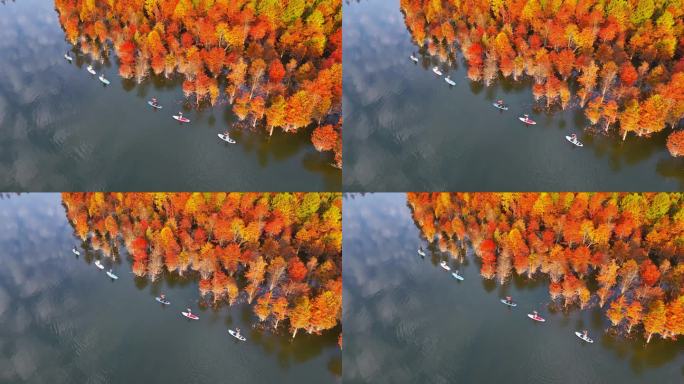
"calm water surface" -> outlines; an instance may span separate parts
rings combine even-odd
[[[342,172],[330,166],[333,157],[316,152],[309,140],[310,131],[291,136],[278,131],[271,138],[261,133],[236,131],[232,135],[239,143],[232,146],[219,140],[216,133],[224,131],[237,120],[225,104],[199,111],[184,103],[180,80],[149,79],[139,85],[132,81],[119,78],[116,60],[92,63],[98,72],[104,72],[112,84],[106,88],[85,70],[91,59],[71,50],[74,63],[68,63],[63,56],[72,47],[65,40],[52,2],[48,0],[0,1],[0,145],[0,190],[61,191],[104,190],[108,191],[175,190],[224,190],[243,191],[262,190],[277,191],[296,190],[307,191],[340,189]],[[190,125],[180,125],[170,116],[181,110],[193,121]],[[165,108],[156,112],[145,103],[154,95]]]
[[[443,256],[436,251],[421,260],[415,250],[426,245],[412,219],[404,194],[349,195],[345,201],[343,221],[344,241],[344,383],[571,383],[575,384],[604,383],[680,383],[684,381],[684,340],[674,342],[655,339],[646,347],[642,338],[633,340],[610,336],[604,332],[609,323],[598,310],[554,312],[547,307],[549,300],[548,283],[513,280],[503,287],[483,281],[473,255],[468,251],[466,264],[458,267],[466,281],[458,282],[438,266]],[[572,332],[586,328],[595,341],[592,345],[581,342]],[[547,320],[545,324],[537,324],[525,316],[536,308]],[[499,298],[512,295],[519,305],[512,310],[501,304]]]
[[[198,289],[196,280],[167,277],[153,282],[133,278],[128,260],[111,266],[120,279],[114,282],[93,265],[94,258],[102,255],[83,251],[78,258],[71,251],[71,247],[79,244],[65,216],[59,195],[35,194],[0,198],[0,339],[0,383],[276,383],[322,383],[341,382],[341,353],[336,343],[339,330],[316,337],[302,333],[293,341],[286,335],[276,335],[251,328],[256,319],[248,305],[216,310],[198,305]],[[241,327],[249,340],[241,344],[227,334],[227,328]],[[187,306],[200,316],[200,321],[190,322],[179,314]],[[163,290],[173,304],[164,308],[153,299]]]
[[[672,158],[665,147],[665,134],[644,140],[631,136],[624,142],[613,137],[583,133],[582,128],[589,124],[577,108],[566,112],[535,109],[530,84],[500,81],[488,88],[467,80],[462,55],[450,66],[426,55],[420,55],[405,25],[398,0],[345,1],[343,6],[344,78],[345,169],[343,180],[345,191],[463,190],[631,190],[676,190],[684,188],[684,158]],[[430,70],[437,65],[457,83],[453,88]],[[584,148],[575,148],[563,137],[575,132],[584,143]],[[516,118],[526,112],[539,124],[531,127],[525,126]],[[506,112],[500,112],[491,105],[501,97],[511,108]],[[422,58],[417,64],[408,59],[412,52]]]

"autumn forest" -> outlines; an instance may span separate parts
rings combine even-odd
[[[333,193],[64,193],[61,198],[69,220],[76,234],[91,250],[99,252],[106,258],[128,258],[133,272],[138,278],[155,280],[167,273],[199,280],[199,296],[215,306],[246,303],[251,305],[259,325],[275,332],[282,330],[290,333],[293,338],[301,331],[313,334],[336,328],[341,320],[342,292],[341,227],[341,195]]]
[[[276,128],[288,133],[313,127],[311,141],[317,151],[334,153],[334,166],[342,168],[341,109],[342,85],[342,62],[341,1],[278,0],[240,1],[226,0],[128,0],[122,1],[54,0],[67,41],[81,52],[99,60],[114,55],[118,61],[120,77],[140,83],[152,75],[168,78],[181,78],[184,97],[198,108],[202,105],[229,104],[240,122],[239,127],[262,131],[271,136]]]
[[[593,131],[619,135],[623,140],[629,135],[647,137],[662,131],[668,132],[667,148],[672,156],[684,156],[684,131],[681,123],[684,116],[684,4],[679,0],[612,0],[608,1],[476,0],[451,1],[437,0],[401,0],[401,9],[414,42],[426,53],[446,62],[460,51],[467,65],[467,75],[470,80],[490,85],[500,77],[516,81],[531,80],[534,100],[547,109],[581,108]]]
[[[464,260],[466,245],[472,248],[480,265],[480,276],[504,284],[515,274],[530,280],[542,280],[548,284],[550,303],[564,310],[601,308],[611,325],[611,331],[624,336],[642,335],[647,343],[655,336],[665,339],[676,339],[684,333],[684,194],[674,193],[408,193],[407,200],[415,222],[424,237],[440,251],[457,260]]]

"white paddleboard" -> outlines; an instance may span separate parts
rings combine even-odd
[[[237,332],[231,329],[232,330],[228,330],[229,334],[238,339],[242,341],[246,341],[246,338],[244,336],[240,335],[237,334]]]
[[[464,281],[464,278],[456,273],[454,272],[453,271],[452,275],[454,278],[460,281]]]
[[[108,85],[110,84],[110,81],[105,78],[101,75],[100,77],[99,75],[99,79],[103,84]]]
[[[109,271],[106,272],[106,273],[111,279],[116,280],[118,279],[118,276],[113,273]]]
[[[593,339],[589,338],[588,336],[585,338],[582,332],[575,332],[575,335],[582,340],[589,343],[593,343],[594,342]]]
[[[440,69],[436,66],[435,65],[432,70],[436,75],[440,76],[444,75],[443,74]]]
[[[508,110],[508,106],[504,105],[499,105],[496,103],[492,103],[493,106],[501,110],[507,111]]]
[[[199,317],[191,313],[185,312],[181,312],[184,317],[194,320],[199,320]]]
[[[446,81],[449,85],[453,86],[457,84],[447,76],[445,79],[445,83]]]
[[[168,301],[160,298],[161,297],[156,297],[155,300],[160,303],[165,305],[169,305],[172,304]]]
[[[73,248],[72,249],[72,253],[74,253],[76,255],[80,255],[80,252],[77,250]]]
[[[176,120],[182,123],[189,123],[190,121],[190,120],[184,117],[176,115],[171,116]]]
[[[440,264],[440,266],[444,269],[448,271],[452,270],[451,269],[444,260]]]
[[[540,317],[536,317],[532,314],[527,314],[528,317],[535,321],[540,322],[545,322],[546,320],[544,318]]]
[[[237,143],[236,142],[235,140],[231,138],[227,135],[221,134],[219,132],[218,136],[220,139],[226,142],[233,144]]]
[[[508,306],[512,307],[516,307],[517,305],[517,304],[513,302],[514,303],[510,303],[505,300],[506,299],[501,299],[500,302]]]
[[[523,117],[519,117],[519,120],[526,124],[531,125],[535,125],[538,124],[534,121],[530,119],[526,119]]]
[[[96,72],[90,64],[87,68],[86,68],[89,73],[93,75],[96,75]]]
[[[568,140],[568,141],[576,146],[581,147],[583,147],[583,143],[582,143],[578,140],[573,140],[571,136],[565,136],[566,140]]]
[[[105,269],[104,268],[104,265],[99,261],[101,260],[96,260],[94,263],[97,268],[101,270]]]
[[[418,253],[421,257],[425,257],[426,255],[426,254],[421,248],[420,250],[419,248]]]
[[[158,109],[162,109],[163,107],[161,105],[157,104],[155,105],[152,101],[148,101],[148,105],[152,106],[154,108]]]

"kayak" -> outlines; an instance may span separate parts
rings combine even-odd
[[[453,271],[452,275],[454,278],[460,281],[464,281],[464,278],[456,273],[454,272]]]
[[[191,313],[185,312],[181,312],[183,316],[184,316],[190,319],[195,320],[199,320],[199,317]]]
[[[72,253],[74,253],[76,255],[80,255],[80,252],[77,250],[72,248]]]
[[[447,265],[446,261],[442,261],[440,264],[440,266],[444,269],[448,271],[452,269]]]
[[[565,136],[566,140],[567,140],[573,144],[579,147],[583,147],[583,143],[582,143],[578,140],[572,140],[574,139],[570,136]]]
[[[419,248],[418,253],[421,257],[425,257],[426,256],[425,252],[421,249],[420,250]]]
[[[527,119],[523,117],[519,117],[519,120],[526,124],[531,125],[536,125],[536,122],[530,119]]]
[[[413,55],[412,56],[411,54],[410,59],[413,61],[417,63],[419,60],[418,58]]]
[[[536,317],[532,314],[527,314],[528,317],[535,321],[540,322],[544,322],[547,321],[543,318],[538,316]]]
[[[173,115],[172,117],[177,120],[183,123],[189,123],[190,121],[190,120],[184,117],[176,115]]]
[[[434,67],[433,67],[432,71],[439,76],[442,76],[443,74],[440,69],[436,66]]]
[[[505,300],[506,299],[501,299],[500,302],[511,307],[516,307],[517,305],[517,304],[512,302],[510,303]]]
[[[101,76],[100,74],[99,79],[103,84],[108,85],[110,84],[110,81],[106,79],[102,74]]]
[[[119,279],[117,278],[119,277],[110,271],[107,271],[106,273],[111,279],[115,280]]]
[[[497,108],[501,110],[507,111],[508,110],[508,106],[504,105],[500,105],[496,103],[493,103],[492,105]]]
[[[148,104],[154,108],[158,109],[162,109],[163,108],[162,106],[158,104],[154,104],[152,101],[148,101]]]
[[[159,297],[156,297],[155,300],[160,303],[165,305],[169,305],[171,304],[170,302]]]
[[[222,140],[232,144],[235,144],[236,142],[235,140],[229,137],[229,135],[222,134],[218,134],[218,137]]]
[[[97,268],[101,270],[105,269],[104,268],[103,264],[99,261],[101,260],[96,260],[94,263]]]
[[[591,343],[595,342],[593,340],[587,336],[585,337],[582,332],[575,332],[575,335],[579,338],[586,342]]]
[[[73,60],[73,58],[67,54],[65,54],[64,57],[67,61],[72,62]]]
[[[234,337],[242,341],[246,341],[246,338],[243,336],[239,334],[237,334],[237,332],[231,329],[232,330],[228,330],[229,334]]]
[[[93,69],[92,65],[88,65],[90,66],[86,66],[88,67],[86,68],[89,73],[93,75],[96,75],[96,71]]]
[[[457,84],[447,76],[445,79],[445,83],[446,81],[449,85],[453,86]]]

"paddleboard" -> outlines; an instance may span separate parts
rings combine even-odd
[[[72,248],[72,253],[74,253],[76,255],[80,255],[80,252],[77,250]]]
[[[117,276],[113,273],[109,271],[106,272],[106,273],[111,279],[116,280],[118,279],[118,276]]]
[[[168,301],[160,298],[161,297],[156,297],[155,300],[160,303],[165,305],[169,305],[172,304]]]
[[[199,317],[191,313],[185,312],[181,312],[184,317],[194,320],[199,320]]]
[[[101,270],[105,269],[104,268],[103,264],[99,261],[101,260],[96,260],[94,263],[97,268]]]
[[[582,143],[578,140],[573,140],[571,136],[565,136],[566,140],[567,140],[571,143],[579,147],[583,147],[583,143]]]
[[[456,83],[448,77],[446,77],[445,80],[448,84],[452,86],[456,85]]]
[[[190,120],[184,117],[179,116],[177,115],[173,115],[173,117],[174,119],[179,121],[183,123],[189,123],[190,121]]]
[[[523,117],[519,117],[519,120],[526,124],[531,125],[536,125],[536,122],[530,119],[526,119]]]
[[[417,63],[419,60],[418,58],[412,55],[410,57],[411,60]]]
[[[456,273],[454,272],[453,271],[452,275],[454,278],[460,281],[464,281],[464,278]]]
[[[504,105],[499,105],[496,103],[492,103],[492,105],[496,108],[500,109],[501,110],[507,111],[509,109],[508,106]]]
[[[594,341],[590,338],[588,336],[585,338],[582,332],[575,332],[575,335],[582,340],[589,343],[593,343]]]
[[[237,334],[237,332],[231,329],[232,330],[228,330],[229,334],[238,339],[242,341],[246,341],[246,338],[244,336],[240,335]]]
[[[96,72],[90,64],[87,68],[86,68],[89,73],[93,75],[96,75]]]
[[[440,266],[444,269],[448,271],[452,269],[447,265],[448,264],[444,261],[443,260],[440,264]]]
[[[432,71],[439,76],[442,76],[443,74],[440,69],[436,66],[434,67],[433,67]]]
[[[536,317],[532,314],[527,314],[528,317],[535,321],[540,322],[545,322],[546,320],[544,318],[540,317]]]
[[[419,248],[418,253],[421,257],[425,257],[426,255],[426,254],[421,248],[420,250]]]
[[[515,307],[518,305],[515,303],[510,303],[505,300],[506,299],[501,299],[500,302],[511,307]]]
[[[155,104],[151,101],[148,101],[148,105],[152,106],[154,108],[158,109],[162,109],[163,107],[161,105]]]
[[[99,75],[99,79],[103,84],[108,85],[110,84],[110,81],[105,78],[101,75],[100,77]]]
[[[65,54],[64,57],[67,61],[72,62],[73,60],[74,59],[67,54]]]
[[[218,137],[222,140],[229,143],[234,144],[236,143],[236,141],[228,136],[229,135],[219,134],[218,133]]]

